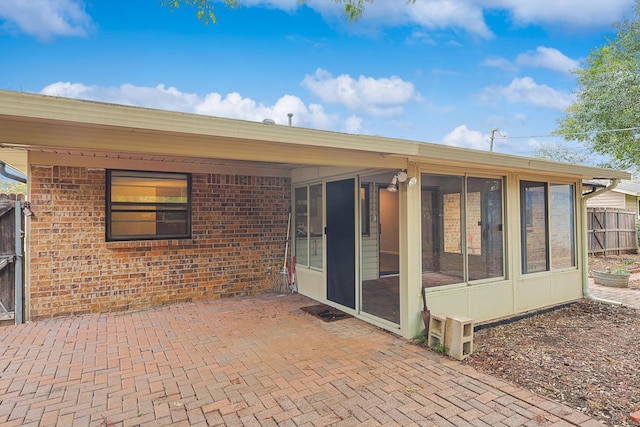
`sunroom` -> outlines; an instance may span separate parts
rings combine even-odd
[[[582,258],[583,233],[581,177],[561,173],[541,175],[535,172],[493,167],[491,171],[472,165],[460,168],[433,164],[426,159],[422,162],[410,162],[407,170],[366,170],[349,173],[311,171],[312,179],[302,168],[293,173],[296,271],[299,292],[366,319],[379,326],[411,338],[421,331],[422,291],[431,312],[470,317],[478,324],[579,299],[583,296],[583,276],[586,260]]]

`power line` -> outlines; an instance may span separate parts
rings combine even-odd
[[[629,128],[625,128],[594,131],[580,132],[565,134],[561,135],[557,134],[539,135],[527,136],[510,136],[499,133],[497,139],[525,139],[536,138],[561,137],[575,135],[584,135],[598,133],[609,133],[623,131],[635,131],[640,130],[640,127],[631,127]],[[494,133],[492,129],[492,140]]]

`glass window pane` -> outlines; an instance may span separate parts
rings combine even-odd
[[[444,237],[444,252],[453,253],[461,254],[461,194],[458,193],[443,194],[444,224],[444,228],[445,232]]]
[[[323,230],[322,213],[323,209],[322,184],[309,186],[309,248],[310,266],[321,269],[323,266]]]
[[[573,185],[552,184],[550,188],[551,197],[550,208],[551,219],[550,224],[551,263],[553,269],[567,268],[575,266],[575,238],[574,215],[574,189]]]
[[[113,212],[111,216],[111,234],[117,236],[131,236],[152,235],[156,235],[156,216],[155,212]]]
[[[296,229],[295,238],[295,249],[296,263],[303,266],[308,266],[308,230],[309,226],[308,221],[308,210],[307,187],[295,188],[294,194],[295,202],[295,224]]]
[[[112,176],[111,183],[111,202],[139,203],[187,203],[188,199],[188,195],[187,180],[185,174],[179,174],[175,177],[167,178],[162,178],[156,177],[148,178],[137,176]]]
[[[187,212],[183,211],[161,211],[157,213],[157,235],[162,235],[166,236],[175,235],[183,235],[188,233],[186,215],[187,217]]]
[[[481,217],[482,213],[481,204],[481,196],[480,192],[468,192],[466,196],[467,197],[466,206],[466,218],[467,230],[466,234],[467,248],[467,253],[471,255],[482,255],[482,234]]]
[[[423,282],[423,287],[429,287],[460,283],[464,282],[464,260],[461,248],[462,238],[462,214],[461,197],[463,186],[463,178],[459,176],[450,176],[422,174],[421,179],[421,215]]]
[[[185,174],[153,172],[117,171],[108,171],[108,192],[107,220],[108,240],[152,239],[161,238],[185,238],[190,236],[190,176]]]
[[[469,280],[477,280],[489,278],[503,277],[504,273],[503,250],[502,203],[503,199],[501,179],[483,178],[467,178],[466,224],[467,232],[466,237]]]
[[[548,234],[547,211],[547,183],[522,181],[520,185],[521,207],[522,273],[529,273],[545,271],[549,270],[548,261],[548,242],[547,238]]]
[[[361,225],[361,230],[362,236],[370,236],[370,183],[365,183],[361,185],[360,192],[360,203],[361,207],[360,211]]]

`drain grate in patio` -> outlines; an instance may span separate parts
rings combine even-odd
[[[319,318],[326,322],[335,321],[353,317],[348,314],[329,306],[322,304],[319,305],[309,306],[305,307],[301,307],[302,310]]]

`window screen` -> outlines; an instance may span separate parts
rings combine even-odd
[[[190,194],[191,180],[189,174],[108,170],[107,175],[107,216],[106,227],[107,241],[185,238],[191,238],[191,205]]]

